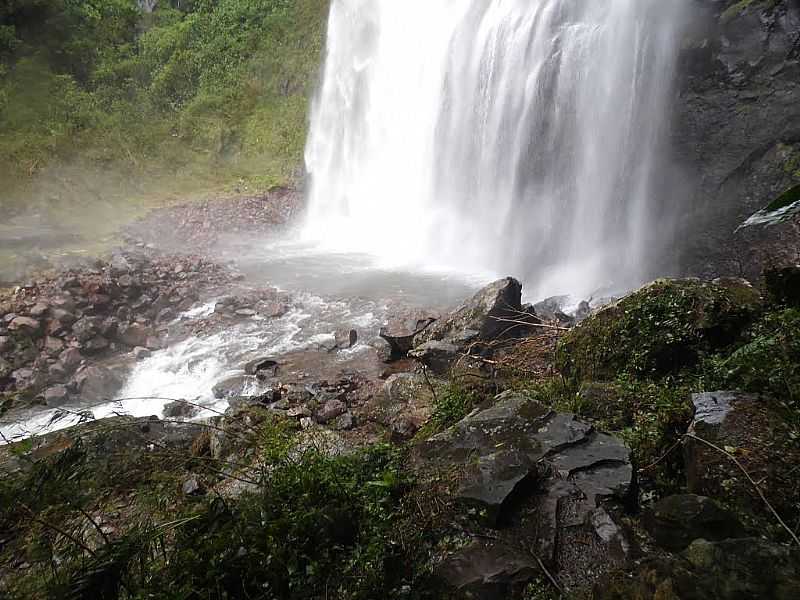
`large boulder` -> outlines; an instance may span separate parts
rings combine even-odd
[[[696,394],[691,398],[696,412],[684,447],[688,490],[693,493],[713,497],[734,510],[746,525],[775,529],[775,534],[782,534],[754,486],[740,468],[744,468],[778,512],[793,523],[800,500],[800,489],[797,485],[796,468],[800,461],[800,448],[794,438],[795,434],[779,403],[769,398],[750,394],[725,391]]]
[[[430,341],[449,341],[458,345],[463,345],[474,339],[489,341],[514,335],[520,328],[519,322],[524,316],[521,300],[522,284],[517,280],[510,277],[496,281],[480,290],[468,301],[445,319],[438,321],[415,337],[415,345],[419,346]]]
[[[696,539],[703,539],[715,541],[743,536],[744,531],[742,526],[736,518],[710,498],[689,494],[682,494],[668,497],[660,500],[644,514],[644,525],[648,532],[659,545],[668,549],[680,551],[686,548]]]
[[[111,400],[122,385],[122,380],[115,372],[107,368],[96,365],[86,365],[78,370],[73,379],[74,385],[81,400],[85,402],[97,402]]]
[[[155,334],[151,328],[139,323],[134,323],[121,329],[118,334],[118,339],[127,346],[134,347],[148,347],[148,342]]]
[[[696,364],[704,353],[720,349],[735,341],[759,313],[762,305],[759,292],[743,280],[718,280],[714,282],[687,279],[683,280],[659,280],[649,284],[620,300],[597,311],[566,335],[560,342],[557,354],[557,367],[564,376],[581,380],[608,381],[624,373],[640,376],[662,376]]]

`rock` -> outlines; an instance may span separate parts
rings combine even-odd
[[[334,335],[334,349],[340,350],[353,348],[357,344],[358,338],[358,333],[354,328],[349,330],[337,330]]]
[[[257,315],[257,311],[247,308],[243,308],[235,311],[234,315],[235,314],[240,317],[249,318],[253,317]]]
[[[346,412],[347,408],[345,404],[339,399],[334,398],[325,402],[325,404],[316,412],[315,417],[318,424],[325,424]]]
[[[50,309],[49,305],[43,302],[37,302],[29,311],[30,316],[36,319],[41,319]]]
[[[305,405],[289,408],[286,415],[291,418],[295,418],[312,417],[312,411]]]
[[[85,342],[83,346],[84,351],[88,354],[95,354],[100,353],[108,349],[110,345],[109,340],[102,336],[97,336]]]
[[[278,362],[269,358],[259,358],[246,364],[244,368],[246,374],[254,376],[266,377],[275,377],[279,366]]]
[[[371,339],[368,345],[375,350],[378,360],[382,362],[387,363],[391,361],[393,353],[392,345],[386,340],[380,337]]]
[[[17,316],[12,319],[8,326],[9,331],[28,336],[35,336],[41,331],[41,322],[33,318],[21,316]]]
[[[335,430],[344,431],[353,429],[355,427],[356,423],[355,419],[352,413],[347,412],[334,419],[331,425]]]
[[[149,349],[142,347],[137,347],[133,349],[133,354],[136,360],[139,361],[145,360],[145,359],[150,357],[152,353]]]
[[[73,379],[78,394],[84,402],[97,402],[105,400],[111,400],[122,384],[122,382],[116,373],[107,368],[96,365],[88,365],[79,369]]]
[[[711,497],[733,509],[746,526],[774,528],[774,521],[764,509],[763,501],[735,463],[719,450],[709,447],[709,443],[734,456],[759,486],[776,510],[786,519],[792,519],[800,502],[800,491],[792,474],[800,460],[800,450],[794,440],[794,435],[779,403],[769,398],[735,392],[698,393],[691,397],[696,411],[684,448],[688,490],[692,493]]]
[[[149,347],[147,341],[154,336],[154,331],[150,328],[138,323],[134,323],[122,328],[118,334],[118,339],[127,346],[134,347]]]
[[[196,416],[200,413],[200,408],[192,404],[181,401],[174,401],[166,404],[163,410],[163,415],[165,419],[169,418],[190,419]]]
[[[255,377],[248,375],[237,375],[228,378],[215,384],[212,391],[216,399],[222,399],[231,398],[239,396],[246,396],[257,388],[258,382]]]
[[[696,540],[677,558],[650,558],[642,562],[630,573],[616,573],[602,577],[594,586],[592,598],[596,600],[670,600],[674,599],[701,600],[738,600],[747,599],[794,600],[800,587],[800,553],[797,549],[776,544],[757,538],[743,538],[718,541]]]
[[[10,337],[4,336],[0,336],[0,353],[11,352],[14,347],[14,342]]]
[[[133,270],[131,263],[121,254],[115,254],[112,258],[109,264],[111,268],[111,274],[117,276],[126,274]]]
[[[67,402],[69,395],[67,389],[64,385],[58,385],[48,388],[43,395],[44,399],[47,406],[56,407],[60,406]]]
[[[371,416],[378,422],[390,428],[393,432],[393,437],[399,441],[404,441],[411,438],[416,432],[429,418],[433,411],[435,386],[439,384],[434,380],[430,380],[430,386],[423,376],[409,373],[398,373],[390,376],[384,383],[380,391],[371,402]]]
[[[565,335],[559,343],[556,364],[563,376],[584,381],[611,381],[624,372],[639,376],[662,376],[696,364],[703,355],[723,348],[735,341],[759,313],[762,305],[759,293],[748,284],[739,280],[726,280],[713,283],[688,280],[658,280],[597,311]]]
[[[488,285],[477,293],[464,305],[445,319],[436,322],[429,328],[417,335],[414,345],[419,346],[429,341],[442,341],[451,340],[467,331],[477,331],[479,339],[486,341],[510,337],[517,333],[519,326],[508,321],[519,320],[522,313],[521,295],[522,285],[514,278],[505,278]]]
[[[91,339],[100,335],[102,328],[102,320],[98,317],[83,317],[74,323],[72,330],[77,339],[81,342],[86,342]]]
[[[456,594],[458,598],[466,598],[478,600],[506,600],[512,598],[521,598],[528,583],[540,574],[540,569],[532,557],[525,557],[515,550],[495,541],[473,541],[467,546],[444,559],[436,568],[435,576]]]
[[[59,360],[50,366],[48,373],[48,381],[51,383],[60,383],[62,384],[67,382],[69,378],[70,374],[61,362]]]
[[[196,477],[190,477],[184,481],[182,487],[182,491],[184,495],[189,496],[194,496],[203,495],[204,491]]]
[[[12,374],[14,370],[12,365],[2,357],[0,355],[0,380],[4,379],[8,377]]]
[[[44,351],[51,355],[56,356],[60,355],[64,348],[64,342],[56,337],[49,336],[45,339],[44,346]]]
[[[438,375],[445,375],[449,373],[452,366],[459,359],[460,355],[459,348],[454,344],[438,341],[429,341],[415,348],[409,352],[409,356],[420,361],[434,373]]]
[[[51,318],[47,326],[48,333],[52,335],[64,335],[76,321],[75,315],[68,311],[60,308],[56,308],[51,311]]]
[[[702,539],[714,541],[743,536],[744,532],[742,525],[732,514],[722,508],[710,498],[689,494],[669,496],[657,502],[651,509],[646,512],[643,521],[647,531],[659,545],[670,550],[679,551],[684,549],[695,540]]]
[[[594,431],[591,425],[577,420],[573,415],[556,413],[542,406],[524,394],[506,393],[497,397],[494,405],[484,410],[475,411],[450,429],[427,440],[419,449],[422,457],[440,463],[462,463],[457,498],[476,505],[484,511],[489,524],[496,525],[502,520],[504,505],[521,485],[537,481],[553,498],[575,493],[586,499],[573,507],[573,519],[583,520],[605,497],[626,500],[633,478],[629,449],[619,439]],[[542,506],[542,530],[555,527],[557,500],[550,507]],[[542,541],[551,554],[556,531]],[[558,474],[554,480],[548,480],[549,473]],[[469,457],[469,465],[462,464]]]
[[[379,337],[385,341],[389,346],[389,358],[384,361],[403,359],[415,345],[415,339],[432,325],[436,320],[432,317],[416,320],[412,323],[406,323],[398,321],[390,323],[389,325],[380,329],[379,333]]]
[[[154,351],[162,349],[163,345],[161,341],[157,336],[154,335],[147,338],[145,343],[145,347],[149,350]]]
[[[59,361],[64,367],[68,373],[74,373],[82,363],[83,357],[80,351],[76,348],[69,348],[63,351],[59,357]]]
[[[420,429],[421,423],[407,415],[399,415],[390,421],[389,426],[392,442],[398,444],[406,442],[412,439]]]
[[[794,265],[792,266],[767,270],[764,274],[764,279],[768,297],[770,301],[776,304],[785,305],[795,307],[800,307],[800,265]]]

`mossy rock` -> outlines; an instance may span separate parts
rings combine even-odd
[[[595,313],[564,337],[557,350],[556,365],[562,376],[579,380],[612,380],[623,374],[645,377],[658,377],[677,372],[683,368],[695,366],[704,355],[722,349],[736,341],[744,330],[761,311],[762,301],[759,292],[745,281],[729,279],[706,282],[692,279],[655,281]]]

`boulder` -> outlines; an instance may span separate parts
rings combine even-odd
[[[419,346],[429,341],[444,341],[463,340],[465,332],[476,332],[479,339],[486,341],[513,336],[521,328],[517,322],[524,316],[521,301],[522,284],[514,278],[505,278],[492,283],[478,292],[465,304],[446,318],[437,322],[417,335],[413,345]]]
[[[436,567],[435,576],[460,598],[466,598],[478,600],[505,600],[511,598],[521,598],[529,582],[541,572],[533,557],[523,555],[516,549],[497,541],[483,540],[474,540],[464,548],[449,555]]]
[[[0,380],[9,377],[13,373],[14,369],[12,365],[2,357],[0,355]]]
[[[37,302],[34,306],[30,308],[29,312],[30,316],[36,319],[40,319],[45,316],[48,311],[50,310],[50,306],[46,303],[42,302]]]
[[[60,406],[67,402],[69,396],[67,388],[63,385],[56,385],[46,389],[43,395],[44,400],[47,406],[54,407]]]
[[[118,339],[127,346],[134,347],[148,347],[148,340],[154,336],[154,331],[150,328],[139,323],[134,323],[120,329],[118,335]]]
[[[573,519],[583,520],[605,498],[627,499],[633,479],[630,451],[620,439],[595,431],[591,425],[580,421],[573,415],[553,412],[524,394],[511,392],[499,395],[491,407],[475,411],[454,426],[422,443],[419,448],[420,456],[435,463],[460,464],[460,478],[456,498],[479,507],[491,525],[495,526],[503,520],[507,502],[521,487],[535,482],[555,500],[543,503],[540,515],[543,520],[540,531],[556,528],[558,497],[575,494],[585,499],[573,508]],[[555,534],[554,529],[542,541],[551,553]]]
[[[659,545],[670,550],[681,551],[690,545],[694,540],[701,539],[715,541],[743,536],[744,532],[742,525],[731,513],[725,510],[710,498],[689,494],[669,496],[659,501],[645,513],[643,521],[647,531]]]
[[[795,441],[792,426],[786,419],[781,404],[770,398],[749,394],[722,391],[696,394],[691,397],[696,411],[684,448],[688,490],[692,493],[712,497],[733,509],[746,526],[775,528],[774,520],[765,509],[763,501],[734,461],[724,453],[731,454],[759,485],[762,491],[785,520],[792,520],[800,503],[800,490],[793,475],[800,460],[800,449]]]
[[[212,391],[216,399],[228,399],[240,396],[246,396],[257,388],[258,382],[254,376],[246,375],[236,375],[227,378],[214,385]]]
[[[5,336],[0,336],[0,353],[10,352],[14,347],[14,343],[11,337]]]
[[[182,401],[175,401],[167,403],[164,407],[163,412],[164,418],[191,419],[200,413],[200,408],[192,404]]]
[[[102,319],[98,317],[83,317],[74,323],[72,330],[76,338],[81,342],[86,342],[100,335],[102,330]]]
[[[439,341],[429,341],[415,348],[409,352],[409,357],[413,358],[419,361],[427,367],[434,373],[438,375],[445,375],[449,373],[451,368],[460,357],[459,347],[451,343]]]
[[[26,336],[34,336],[40,333],[41,329],[41,322],[33,318],[21,316],[16,316],[10,322],[8,326],[9,331]]]
[[[44,345],[44,351],[53,356],[58,356],[63,351],[64,347],[64,342],[58,338],[50,336],[45,338]]]
[[[404,358],[415,345],[416,338],[429,328],[435,321],[436,319],[432,317],[409,320],[394,319],[386,326],[381,328],[379,332],[379,337],[385,341],[389,347],[389,356],[383,359],[387,362]]]
[[[272,377],[276,376],[279,367],[279,363],[273,359],[269,358],[260,358],[249,362],[245,365],[244,370],[247,375],[258,376],[264,378]]]
[[[341,330],[337,330],[334,334],[334,345],[332,350],[343,350],[352,348],[357,344],[358,338],[358,332],[354,329],[343,329]]]
[[[325,402],[325,404],[316,412],[315,417],[316,421],[320,424],[325,424],[342,415],[347,411],[346,405],[340,400],[336,398],[332,398]]]
[[[68,373],[73,373],[76,371],[83,361],[83,357],[79,349],[71,347],[62,352],[59,357],[59,361],[64,367]]]
[[[136,347],[133,351],[134,358],[138,361],[144,360],[150,357],[152,353],[149,349],[142,347]]]
[[[86,365],[78,370],[73,379],[75,388],[82,401],[87,402],[95,402],[111,400],[122,385],[122,381],[116,373],[109,369],[96,365]]]
[[[683,280],[658,280],[597,311],[564,336],[559,344],[556,361],[557,368],[566,377],[583,381],[609,381],[624,373],[650,377],[662,376],[696,364],[704,354],[724,348],[734,342],[759,313],[762,306],[760,293],[744,280],[719,280],[711,282],[687,279]]]
[[[110,347],[110,343],[108,339],[102,336],[97,336],[85,342],[82,347],[87,354],[97,354],[102,352],[106,350]]]

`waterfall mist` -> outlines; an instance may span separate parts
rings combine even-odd
[[[628,288],[643,281],[663,255],[672,235],[673,198],[663,182],[668,108],[686,3],[678,0],[332,0],[323,82],[314,107],[305,161],[311,178],[305,235],[335,249],[373,253],[391,263],[491,275],[515,275],[525,282],[530,293],[587,295]]]

